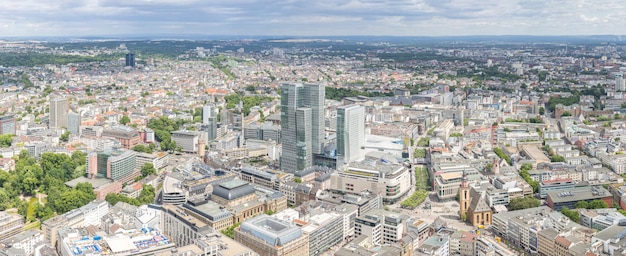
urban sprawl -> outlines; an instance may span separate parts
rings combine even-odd
[[[482,255],[600,256],[626,254],[626,148],[620,137],[626,134],[626,60],[626,44],[616,38],[552,38],[525,40],[475,38],[406,40],[377,38],[370,40],[301,39],[198,41],[189,40],[44,42],[40,41],[0,41],[0,255],[169,255],[184,256],[217,255],[330,255],[345,256],[368,255]]]

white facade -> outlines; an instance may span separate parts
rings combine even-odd
[[[357,105],[340,106],[337,110],[337,155],[339,158],[343,158],[343,163],[348,163],[352,161],[359,160],[363,157],[363,151],[362,146],[365,140],[365,108]]]
[[[103,200],[97,200],[92,202],[80,208],[84,215],[84,226],[95,225],[93,226],[98,226],[101,224],[101,220],[104,215],[108,214],[109,210],[109,203]]]

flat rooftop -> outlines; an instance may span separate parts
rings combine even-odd
[[[99,178],[89,179],[85,177],[79,177],[77,178],[72,180],[65,183],[65,185],[71,188],[72,188],[76,187],[78,183],[82,183],[86,182],[91,184],[94,189],[96,189],[105,185],[112,183],[113,181],[106,178]]]
[[[303,235],[301,229],[290,223],[281,220],[275,219],[267,215],[263,214],[252,219],[242,222],[240,230],[265,241],[268,244],[274,246],[283,246],[299,238]]]
[[[544,154],[542,150],[535,146],[529,145],[522,147],[523,151],[527,154],[527,156],[533,159],[537,162],[551,162],[551,160]]]
[[[235,180],[228,181],[220,184],[220,186],[221,186],[230,190],[231,190],[238,187],[248,184],[248,182],[239,179],[235,179]]]
[[[606,197],[612,197],[611,193],[607,190],[600,186],[594,186],[592,187],[585,187],[564,191],[551,191],[547,192],[547,196],[553,201],[551,202],[558,203],[576,201],[591,200],[598,199]]]

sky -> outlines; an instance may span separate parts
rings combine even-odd
[[[308,0],[0,0],[0,37],[73,36],[140,35],[176,34],[181,35],[291,36],[331,36],[364,35],[389,36],[443,36],[490,35],[626,35],[626,0],[620,0]]]

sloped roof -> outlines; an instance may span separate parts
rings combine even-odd
[[[484,197],[482,196],[478,197],[476,197],[472,198],[469,208],[471,209],[473,213],[484,212],[491,212],[491,209],[486,202]]]

